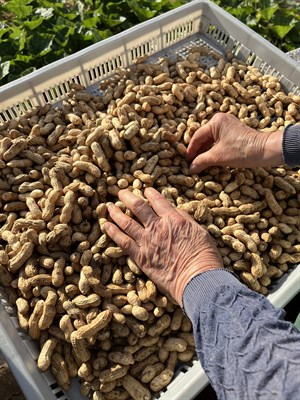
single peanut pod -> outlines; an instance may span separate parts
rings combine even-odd
[[[146,334],[147,333],[146,328],[142,323],[137,322],[137,320],[136,319],[129,316],[127,316],[126,320],[126,324],[131,331],[139,338],[143,338]]]
[[[98,142],[93,142],[91,145],[91,149],[95,157],[95,159],[99,168],[103,170],[104,172],[108,172],[112,169],[111,168],[104,152],[101,146]]]
[[[86,276],[89,286],[93,289],[95,293],[99,295],[100,297],[109,298],[112,296],[111,290],[102,284],[100,279],[96,274],[94,270],[89,266],[83,266],[81,272]]]
[[[178,331],[180,327],[182,321],[183,315],[183,313],[180,307],[176,307],[174,312],[172,316],[171,326],[171,330],[174,331]]]
[[[266,287],[270,285],[271,284],[271,280],[269,276],[265,275],[263,275],[260,279],[259,277],[259,281],[261,285]]]
[[[143,360],[147,358],[147,357],[155,352],[157,352],[156,351],[158,347],[155,343],[154,345],[146,347],[143,347],[139,350],[135,352],[133,356],[136,363]]]
[[[52,189],[47,198],[44,206],[42,212],[42,220],[47,222],[51,220],[53,216],[57,200],[59,199],[62,193],[62,190],[60,189]]]
[[[241,259],[234,262],[233,265],[234,270],[241,271],[245,271],[249,272],[251,271],[251,267],[248,261]]]
[[[189,362],[194,358],[195,354],[195,350],[191,348],[187,348],[184,352],[178,353],[178,360],[185,363]]]
[[[19,323],[21,328],[26,331],[28,329],[29,319],[28,313],[29,309],[29,306],[28,301],[22,298],[18,298],[16,301],[17,310],[18,312],[18,317]],[[1,267],[0,269],[0,274],[1,272]]]
[[[149,383],[154,377],[158,375],[163,371],[164,367],[164,366],[161,362],[155,364],[146,366],[146,367],[142,372],[141,378],[141,382],[145,383]]]
[[[69,389],[70,385],[70,380],[68,374],[67,367],[62,355],[56,352],[54,352],[51,358],[51,364],[52,372],[56,379],[58,384],[62,389],[67,390]]]
[[[130,375],[128,374],[121,379],[121,383],[122,385],[133,399],[136,400],[151,400],[152,397],[150,392],[145,385],[144,385],[136,379]]]
[[[243,230],[244,227],[243,224],[237,223],[239,224],[228,225],[221,229],[221,233],[224,235],[233,235],[236,230]]]
[[[149,300],[148,297],[148,292],[145,281],[143,279],[139,278],[137,278],[136,283],[136,290],[139,298],[141,302],[146,302]]]
[[[99,388],[102,393],[108,393],[115,389],[117,384],[117,381],[111,381],[113,382],[104,383],[100,383]]]
[[[195,342],[193,333],[185,332],[179,332],[178,336],[181,338],[183,338],[187,343],[189,347],[195,347]]]
[[[32,220],[33,219],[42,219],[42,212],[39,207],[38,205],[33,198],[29,197],[27,198],[26,199],[26,204],[30,212]]]
[[[252,252],[255,253],[257,252],[257,248],[256,244],[250,235],[248,235],[245,231],[241,230],[235,230],[233,233],[236,238],[246,245],[247,249]]]
[[[164,342],[163,346],[166,350],[171,352],[175,351],[178,352],[182,352],[186,350],[187,348],[187,343],[184,339],[180,338],[169,338]]]
[[[159,362],[159,359],[157,355],[156,354],[152,354],[140,362],[137,362],[133,365],[130,368],[130,374],[133,376],[135,376],[141,372],[147,365],[151,365],[156,363]]]
[[[115,381],[122,378],[127,374],[129,367],[130,366],[120,365],[117,364],[117,365],[111,367],[111,368],[101,371],[99,375],[99,379],[102,384],[102,382],[105,383]]]
[[[138,344],[143,347],[147,347],[152,346],[158,343],[159,341],[159,337],[151,337],[147,335],[145,337],[141,338],[138,340]]]
[[[251,253],[251,260],[252,264],[251,268],[251,272],[255,279],[256,278],[260,278],[266,273],[267,269],[260,256],[256,253]]]
[[[79,168],[77,169],[82,170],[90,174],[95,178],[97,179],[101,178],[101,171],[96,165],[86,161],[76,161],[73,163],[73,167],[75,168]]]
[[[11,259],[9,263],[9,270],[14,273],[20,269],[28,259],[32,256],[35,245],[34,244],[30,242],[25,242],[18,254]]]
[[[239,188],[240,192],[244,195],[253,198],[254,200],[258,200],[259,199],[259,195],[252,187],[245,185],[241,185]]]
[[[270,208],[275,215],[280,215],[283,213],[283,209],[282,208],[277,201],[274,196],[271,190],[269,189],[265,189],[264,194],[265,192],[265,198]]]
[[[221,238],[223,242],[231,247],[238,253],[244,253],[246,250],[245,246],[242,242],[235,238],[229,235],[222,235]]]
[[[134,364],[134,360],[132,355],[124,352],[125,353],[118,351],[112,351],[114,352],[109,352],[108,356],[108,360],[113,363],[123,365],[130,365]]]
[[[74,354],[78,360],[82,363],[82,362],[86,362],[90,359],[91,355],[88,349],[87,348],[87,341],[86,343],[85,339],[78,339],[76,335],[76,331],[73,331],[70,337],[71,338],[71,342],[74,352]]]
[[[60,221],[62,224],[66,224],[70,222],[72,218],[73,209],[73,205],[76,199],[76,195],[75,194],[72,190],[68,190],[65,195],[64,200],[64,206],[61,211],[60,220]]]
[[[294,186],[293,186],[283,178],[278,176],[275,176],[274,179],[274,184],[278,187],[286,192],[286,193],[291,194],[296,194],[296,190]]]
[[[136,265],[134,261],[132,261],[130,257],[127,257],[127,264],[129,268],[133,273],[137,275],[141,275],[142,273],[141,269]]]
[[[119,285],[116,285],[111,283],[106,285],[107,289],[109,289],[110,290],[112,295],[126,294],[131,291],[135,289],[135,288],[131,283],[127,283]]]
[[[157,320],[157,321],[154,325],[149,328],[147,333],[151,336],[155,336],[159,335],[166,329],[170,326],[171,320],[171,318],[167,313]]]
[[[51,275],[45,274],[39,274],[32,277],[28,278],[27,283],[31,286],[46,286],[51,284],[52,280]]]
[[[150,382],[150,387],[153,392],[158,392],[168,385],[171,381],[174,375],[174,372],[170,370],[166,369],[165,369],[157,376]]]
[[[6,150],[2,156],[3,160],[7,162],[8,162],[16,158],[16,156],[24,150],[28,148],[28,145],[25,138],[17,138],[12,141],[12,145]]]
[[[74,326],[73,326],[71,317],[68,315],[63,315],[60,320],[59,322],[59,326],[62,331],[63,331],[65,336],[65,340],[68,342],[71,342],[71,335],[74,330]]]
[[[259,291],[260,287],[260,286],[259,282],[255,279],[251,273],[244,271],[243,270],[240,274],[241,280],[246,283],[249,287],[251,289],[257,292]]]
[[[126,254],[125,253],[124,250],[123,250],[119,247],[107,247],[104,252],[104,255],[108,257],[115,258],[113,259],[121,257]]]
[[[143,321],[147,321],[149,317],[149,315],[146,309],[143,307],[137,305],[133,305],[135,306],[132,306],[132,315],[139,320]]]
[[[56,307],[55,309],[56,302],[58,297],[56,293],[52,291],[49,291],[46,299],[44,302],[43,311],[38,324],[40,330],[44,330],[50,327],[56,314]]]
[[[44,305],[44,301],[43,300],[39,300],[35,305],[34,309],[29,319],[28,327],[29,327],[28,333],[32,339],[39,339],[41,332],[38,326],[40,317],[41,317],[43,310]]]
[[[76,305],[77,307],[85,309],[86,308],[99,306],[101,302],[101,300],[100,296],[95,293],[94,293],[87,296],[80,295],[75,297],[72,301],[72,303]]]
[[[109,323],[112,317],[112,312],[109,310],[105,310],[98,314],[99,315],[88,324],[83,326],[76,331],[77,332],[71,333],[78,339],[85,339],[89,337],[92,337],[97,334],[100,330],[105,328]]]
[[[236,222],[242,224],[254,224],[259,222],[260,218],[260,213],[258,212],[253,213],[255,214],[243,215],[237,215],[235,218]]]
[[[45,342],[42,348],[37,361],[38,368],[43,372],[47,370],[50,367],[51,363],[51,358],[56,346],[58,342],[57,338],[51,337]]]
[[[52,283],[55,287],[59,287],[63,284],[64,280],[64,270],[66,263],[66,262],[65,258],[61,257],[57,259],[54,264],[52,274]]]

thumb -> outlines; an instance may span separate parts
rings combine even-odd
[[[215,155],[216,153],[216,146],[214,146],[214,147],[207,151],[197,156],[192,162],[189,169],[190,174],[196,174],[211,166],[216,165],[215,161],[216,159]]]

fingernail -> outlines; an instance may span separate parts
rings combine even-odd
[[[109,203],[106,203],[107,210],[110,212],[113,206],[113,203],[111,202],[107,202]]]
[[[105,224],[104,222],[104,228],[106,232],[110,230],[110,224],[106,222]]]
[[[194,174],[198,173],[198,166],[194,164],[191,164],[190,169],[189,167],[189,172],[192,174]]]

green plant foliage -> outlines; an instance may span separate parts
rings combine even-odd
[[[135,25],[186,3],[186,0],[119,0],[115,1],[103,0],[63,0],[59,1],[35,0],[6,0],[0,2],[0,85],[7,83],[32,71],[84,48],[101,40],[109,37]]]
[[[103,39],[107,38],[124,30],[188,2],[188,0],[62,0],[58,1],[36,0],[0,0],[0,85],[7,83],[32,71],[84,48]],[[284,51],[288,51],[300,46],[300,16],[296,4],[291,0],[287,1],[263,0],[215,0],[215,2]]]
[[[292,0],[285,1],[281,0],[214,0],[214,2],[233,15],[276,46],[286,52],[300,47],[300,4]]]

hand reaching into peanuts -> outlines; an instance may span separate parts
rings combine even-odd
[[[218,113],[205,125],[197,130],[190,141],[187,151],[187,158],[191,162],[190,171],[193,174],[201,171],[210,166],[247,167],[252,167],[277,166],[283,164],[282,147],[282,143],[283,131],[269,132],[259,132],[245,125],[232,115],[223,113]]]
[[[104,225],[107,233],[120,247],[124,249],[149,278],[159,285],[163,289],[168,293],[182,306],[182,295],[185,287],[193,276],[211,269],[222,268],[222,260],[209,233],[192,219],[186,212],[176,209],[158,192],[152,188],[145,188],[145,195],[148,200],[149,204],[126,189],[119,192],[119,197],[126,207],[135,214],[139,222],[124,214],[118,207],[111,203],[108,207],[109,213],[115,224],[108,222]]]

